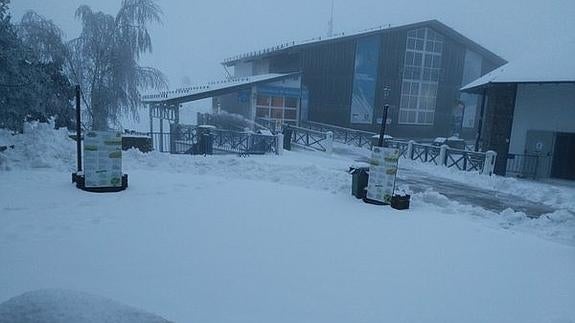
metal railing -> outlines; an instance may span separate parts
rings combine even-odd
[[[411,159],[419,161],[426,163],[432,163],[436,165],[440,165],[441,163],[439,159],[441,150],[440,147],[430,145],[422,144],[415,144],[415,143],[411,146],[413,147],[411,155]]]
[[[438,146],[427,144],[420,144],[413,141],[408,142],[389,139],[385,139],[386,146],[399,149],[400,156],[407,159],[443,166],[450,168],[456,168],[463,171],[475,171],[487,173],[492,173],[492,169],[496,155],[494,152],[489,155],[483,152],[476,152],[468,150],[454,149],[447,146]],[[376,133],[314,122],[307,121],[301,123],[303,126],[315,131],[325,133],[329,132],[333,133],[333,141],[358,147],[362,147],[372,149],[377,135]],[[484,167],[488,164],[488,168]]]
[[[196,126],[182,125],[177,125],[172,128],[171,138],[170,145],[170,153],[175,154],[191,154],[197,146],[199,140],[198,135],[198,131]]]
[[[395,148],[399,150],[400,156],[404,158],[408,158],[408,155],[409,143],[404,141],[390,140],[385,140],[387,147],[391,148]]]
[[[278,137],[273,135],[267,135],[248,132],[240,132],[228,130],[212,128],[202,128],[191,125],[179,125],[171,129],[172,133],[162,133],[158,132],[148,133],[144,133],[152,138],[153,149],[160,152],[176,154],[194,154],[201,150],[200,144],[206,145],[205,141],[210,140],[209,147],[216,151],[227,153],[234,153],[247,155],[252,154],[278,153]],[[207,139],[201,140],[207,136]]]
[[[152,138],[152,144],[153,150],[161,152],[170,152],[171,133],[167,133],[155,132],[149,133],[149,132],[145,134],[149,136]]]
[[[333,132],[333,141],[341,143],[351,145],[359,147],[363,147],[371,149],[373,145],[374,136],[378,135],[375,133],[359,130],[352,129],[331,125],[310,121],[306,121],[304,122],[300,122],[301,127],[307,128],[318,131],[323,132]]]
[[[306,128],[297,127],[288,125],[284,125],[283,130],[284,136],[291,138],[291,142],[298,145],[320,151],[330,153],[333,151],[333,134],[330,132],[323,132]]]
[[[472,151],[454,149],[448,148],[450,149],[446,149],[446,162],[445,166],[449,168],[455,167],[460,170],[467,171],[476,171],[481,172],[483,171],[486,159],[486,153],[476,152],[470,152]]]
[[[283,132],[282,131],[283,125],[274,120],[262,118],[255,118],[255,123],[260,126],[264,127],[268,129],[273,133],[275,134]]]
[[[209,133],[213,138],[213,146],[215,150],[231,153],[246,154],[254,154],[277,153],[277,146],[278,144],[276,136],[251,133],[252,132],[240,132],[218,129],[210,129]]]

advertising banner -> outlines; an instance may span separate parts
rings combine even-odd
[[[390,204],[394,193],[396,175],[398,170],[399,150],[392,148],[388,148],[374,147],[370,164],[369,178],[368,182],[367,195],[368,199],[388,204]]]
[[[86,133],[84,141],[84,163],[85,185],[88,188],[122,187],[122,136],[120,132],[91,131]]]
[[[371,37],[358,40],[356,49],[355,66],[353,85],[352,101],[351,106],[351,123],[360,124],[371,124],[373,121],[375,98],[380,47],[380,42],[378,37]]]

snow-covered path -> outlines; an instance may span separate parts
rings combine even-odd
[[[434,194],[415,199],[411,210],[402,212],[360,203],[347,193],[349,177],[331,178],[322,174],[340,167],[341,161],[329,158],[316,168],[305,164],[310,157],[293,154],[284,159],[269,157],[245,159],[235,157],[166,159],[169,164],[155,165],[158,160],[150,159],[148,164],[129,156],[130,190],[119,194],[99,195],[78,191],[69,182],[69,173],[58,171],[13,171],[0,174],[0,302],[26,291],[42,288],[65,288],[102,295],[158,314],[178,322],[554,322],[575,321],[575,247],[540,239],[532,234],[490,226],[432,203]],[[295,156],[304,164],[301,178],[280,173],[274,178],[270,170],[281,165],[288,173]],[[178,163],[187,163],[193,170],[179,168]],[[243,169],[245,173],[232,175],[233,170]],[[197,165],[207,165],[200,175]],[[345,185],[333,186],[341,180]]]
[[[508,209],[524,213],[530,217],[537,217],[558,211],[563,208],[553,205],[548,205],[511,192],[500,191],[486,185],[482,187],[479,183],[467,182],[463,180],[457,181],[457,179],[465,178],[466,172],[462,172],[415,161],[401,160],[400,165],[400,175],[398,179],[398,185],[407,185],[411,191],[418,193],[433,190],[451,199],[460,203],[486,209],[498,213]],[[369,159],[370,151],[353,147],[338,145],[337,154],[366,164]],[[568,210],[575,216],[575,187],[566,187],[572,192],[573,205],[569,205]],[[472,178],[481,179],[476,173],[466,173]],[[510,177],[508,181],[522,181]],[[458,173],[455,179],[451,175]],[[551,186],[539,183],[540,186]]]

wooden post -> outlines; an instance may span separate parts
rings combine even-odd
[[[484,87],[483,91],[481,105],[480,116],[478,124],[478,130],[477,132],[474,150],[477,152],[479,151],[479,144],[481,140],[483,123],[487,99],[486,97],[487,93],[487,91]]]

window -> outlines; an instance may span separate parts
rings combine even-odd
[[[278,97],[274,96],[273,98],[272,96],[272,104],[270,104],[274,107],[283,107],[284,105],[284,98],[282,97]]]
[[[294,97],[286,97],[285,100],[285,107],[288,108],[297,108],[298,100],[298,98]]]
[[[297,118],[297,110],[295,109],[288,109],[284,110],[284,118],[287,119],[296,120]]]
[[[283,119],[283,109],[279,108],[281,109],[272,108],[274,109],[271,109],[271,118],[274,119]]]
[[[399,119],[399,123],[406,124],[432,125],[436,106],[438,86],[440,78],[443,43],[443,36],[428,28],[422,28],[408,32],[404,64]]]
[[[270,116],[270,112],[269,108],[257,107],[256,110],[256,117],[261,118],[269,118]]]
[[[299,97],[257,95],[256,104],[256,117],[260,118],[296,124],[298,115],[297,111],[299,103]]]
[[[257,98],[257,105],[260,106],[269,106],[270,98],[269,96],[262,95],[258,95]]]

